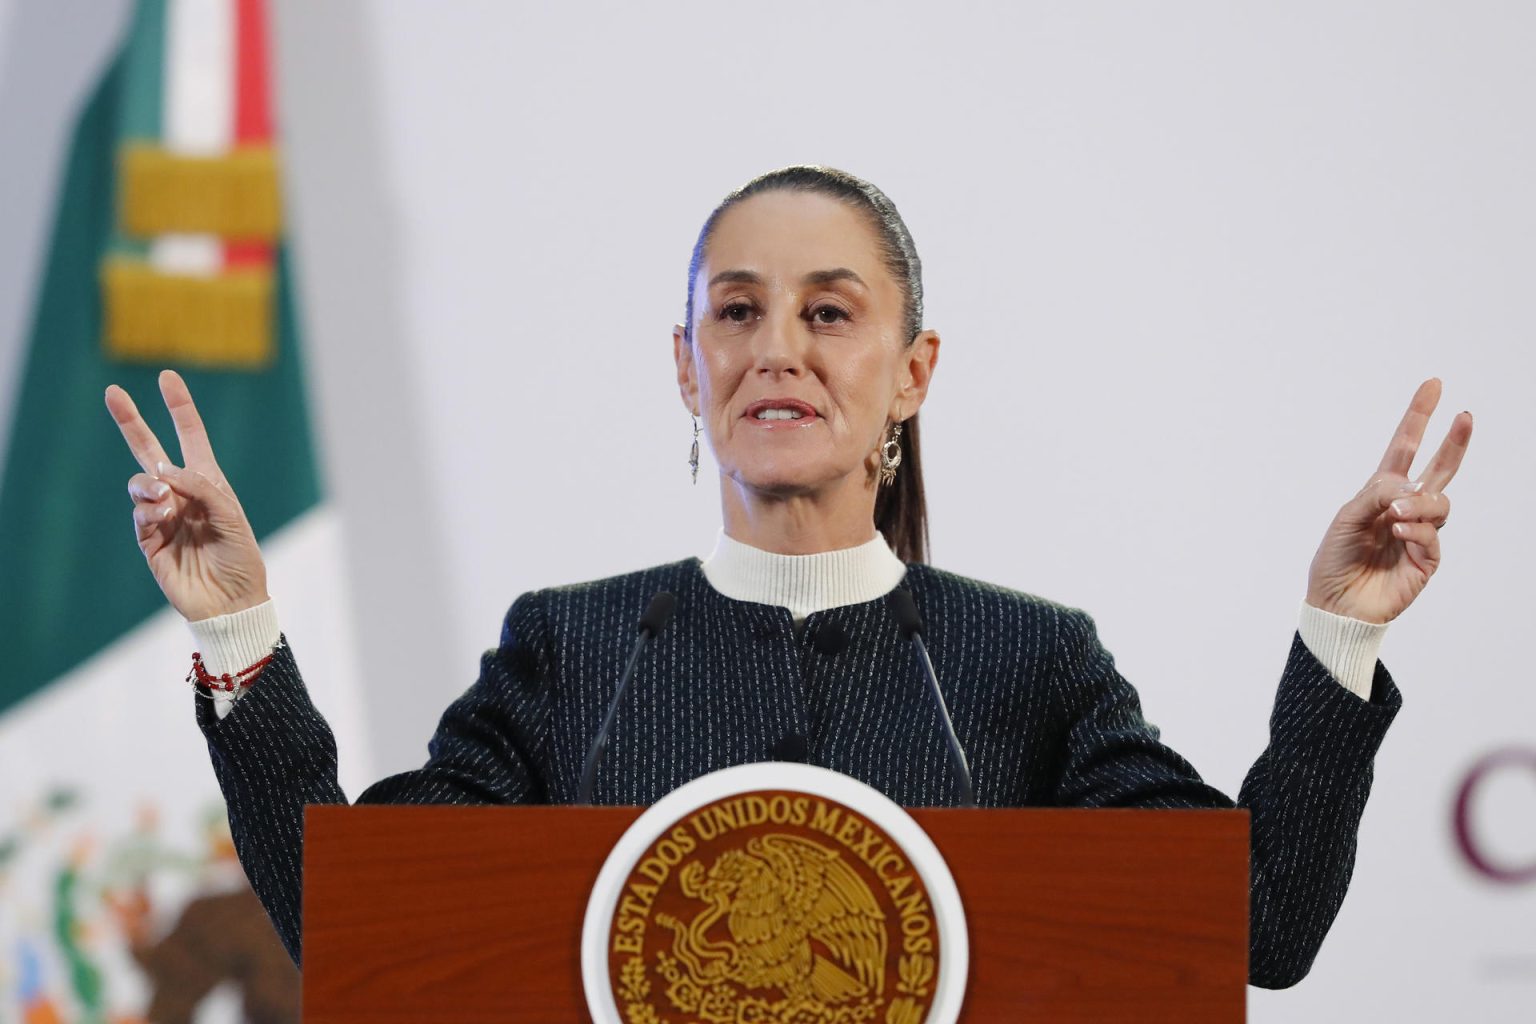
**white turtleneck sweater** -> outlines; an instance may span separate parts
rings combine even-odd
[[[723,596],[737,600],[786,607],[797,625],[813,612],[876,600],[898,586],[907,569],[878,532],[868,541],[855,547],[806,555],[783,555],[755,548],[728,537],[722,529],[702,567],[707,582]],[[1368,701],[1385,626],[1327,612],[1302,601],[1298,630],[1304,644],[1341,685]],[[250,609],[189,623],[207,670],[214,674],[237,671],[270,654],[280,635],[273,600]],[[215,694],[215,710],[221,719],[241,694]]]

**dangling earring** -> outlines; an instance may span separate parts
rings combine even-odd
[[[880,452],[881,459],[880,476],[880,485],[890,485],[895,479],[897,470],[902,460],[902,451],[899,443],[902,431],[902,424],[898,422],[892,425],[890,434],[882,446]]]
[[[688,462],[691,468],[692,481],[696,486],[700,455],[699,436],[700,430],[696,416],[693,419],[693,439]]]

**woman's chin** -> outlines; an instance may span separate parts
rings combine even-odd
[[[834,487],[845,474],[832,472],[825,468],[796,463],[786,464],[776,462],[772,464],[761,464],[739,468],[728,474],[733,481],[744,488],[767,497],[790,497],[814,494]]]

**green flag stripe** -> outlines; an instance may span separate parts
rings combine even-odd
[[[122,139],[160,142],[162,136],[166,13],[166,0],[139,0],[126,39],[127,52],[133,55],[124,70],[124,96],[119,134]],[[147,259],[150,245],[145,240],[131,238],[114,229],[112,247],[118,254]]]
[[[159,141],[162,134],[164,62],[166,19],[166,0],[139,0],[127,39],[127,49],[133,56],[126,69],[122,115],[120,130],[123,138]]]

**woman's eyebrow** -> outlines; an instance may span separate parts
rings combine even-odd
[[[849,268],[840,267],[835,269],[814,271],[805,275],[803,280],[805,284],[814,285],[824,285],[839,281],[850,281],[863,287],[867,287],[858,274]]]
[[[867,288],[861,277],[851,269],[844,267],[814,271],[806,274],[803,279],[803,284],[819,286],[841,281],[850,281]],[[764,283],[763,278],[755,271],[743,269],[732,269],[719,272],[710,279],[708,288],[721,283],[731,283],[760,285]]]
[[[722,271],[713,276],[708,283],[708,288],[720,283],[738,283],[759,285],[763,283],[762,277],[754,271],[741,269],[734,269]]]

